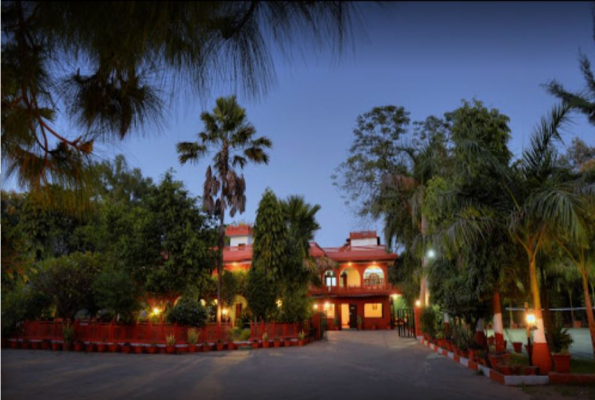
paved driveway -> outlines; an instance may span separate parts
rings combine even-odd
[[[205,399],[326,399],[529,399],[520,389],[501,386],[433,352],[411,339],[399,339],[394,331],[370,331],[366,332],[330,332],[328,341],[317,342],[304,347],[217,352],[178,356],[158,355],[62,353],[36,350],[2,350],[2,399],[119,398],[166,399],[200,398]]]

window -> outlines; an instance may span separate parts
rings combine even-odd
[[[326,318],[334,318],[335,316],[335,304],[329,303],[325,303],[323,307],[323,310],[326,314]]]
[[[382,318],[382,303],[366,303],[364,306],[364,317],[367,318]]]
[[[337,285],[334,271],[330,271],[330,270],[325,272],[324,279],[325,286],[329,287],[333,287]]]

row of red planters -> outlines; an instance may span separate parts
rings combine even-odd
[[[110,343],[90,343],[76,342],[72,344],[68,343],[44,341],[9,341],[9,347],[15,349],[19,348],[24,349],[35,349],[59,351],[63,351],[110,352],[134,353],[139,354],[145,353],[152,354],[164,353],[171,354],[179,353],[180,354],[189,353],[230,350],[235,350],[241,347],[247,347],[258,348],[302,346],[311,342],[313,339],[307,338],[302,340],[294,341],[290,339],[270,341],[258,341],[237,343],[233,342],[226,343],[204,344],[177,346],[137,345]]]
[[[516,375],[520,374],[521,365],[509,365],[510,354],[506,353],[502,354],[488,354],[489,363],[492,368],[505,375]],[[486,359],[478,356],[479,351],[470,349],[467,351],[460,350],[452,343],[445,339],[438,339],[435,344],[444,349],[452,352],[456,355],[462,357],[467,358],[481,365],[488,366]],[[570,373],[570,354],[552,354],[557,373]],[[535,375],[539,373],[539,368],[535,366],[524,366],[524,375]],[[515,352],[521,354],[523,345],[521,342],[513,342],[513,347]],[[504,341],[504,350],[507,346],[507,341]],[[529,351],[528,346],[524,345],[528,353]]]

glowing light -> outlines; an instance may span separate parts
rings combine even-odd
[[[418,299],[415,303],[416,307],[421,307],[421,301],[419,300]]]
[[[534,314],[530,313],[529,312],[526,316],[526,318],[527,324],[531,325],[535,325],[536,321],[536,318]]]
[[[324,308],[325,310],[329,308],[330,307],[330,303],[329,302],[325,302],[324,304]]]
[[[316,311],[318,308],[318,304],[314,304],[313,307]]]
[[[159,307],[154,307],[153,310],[153,314],[155,315],[159,315],[161,313],[161,309],[157,308]]]
[[[282,299],[281,301],[280,299],[276,301],[276,303],[279,309],[280,308],[282,307]]]
[[[205,306],[206,305],[206,301],[203,299],[201,299],[200,302],[202,306]]]
[[[216,306],[218,304],[218,300],[216,299],[214,299],[213,302]]]
[[[431,259],[435,258],[436,254],[434,250],[433,249],[429,249],[427,253],[427,257]]]
[[[397,299],[399,296],[399,294],[393,294],[390,296],[394,299]]]
[[[222,310],[222,314],[225,315],[229,314],[228,313],[228,309],[226,308],[225,308]]]

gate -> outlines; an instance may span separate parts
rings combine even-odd
[[[398,337],[409,338],[415,338],[415,326],[414,309],[397,309],[395,317],[395,327],[398,333]]]

